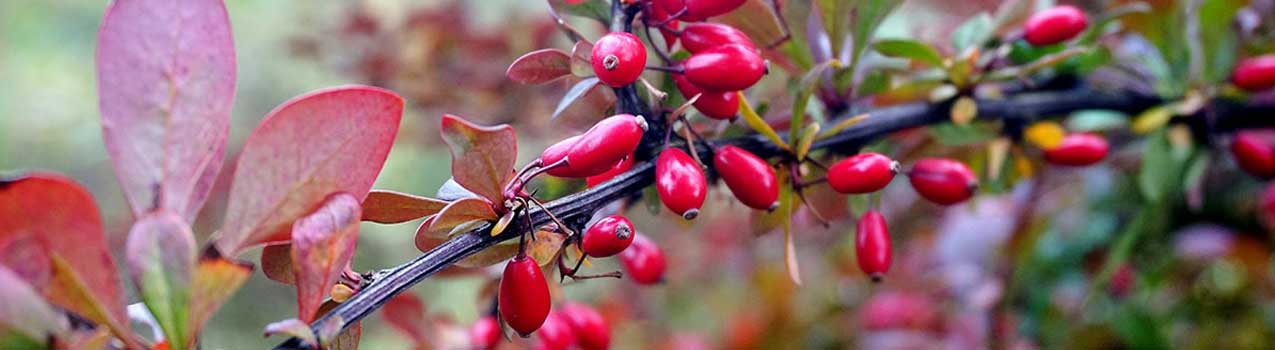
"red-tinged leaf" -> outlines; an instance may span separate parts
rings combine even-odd
[[[199,260],[194,275],[189,316],[187,340],[189,344],[180,348],[189,349],[206,323],[215,313],[247,280],[251,276],[253,268],[251,264],[233,261],[227,259],[221,256],[215,248],[209,247]]]
[[[451,152],[452,158],[451,168],[453,179],[463,187],[495,203],[503,203],[503,189],[513,176],[513,169],[517,154],[517,140],[513,127],[506,124],[495,126],[480,126],[453,115],[448,114],[443,116],[441,123],[441,133]]]
[[[433,219],[429,221],[428,232],[432,237],[439,237],[446,234],[452,229],[465,223],[482,220],[483,221],[491,221],[499,218],[493,210],[490,202],[477,198],[466,198],[452,202],[442,209]]]
[[[100,300],[95,292],[74,269],[70,262],[55,253],[50,256],[50,265],[52,269],[52,278],[49,282],[48,289],[62,291],[59,300],[65,299],[67,306],[63,307],[69,310],[76,310],[77,315],[102,325],[111,330],[113,334],[124,342],[127,348],[139,348],[144,347],[143,342],[128,326],[123,319],[114,317],[111,313],[113,305]],[[47,294],[45,298],[53,298]]]
[[[351,261],[355,252],[360,214],[360,208],[357,198],[347,193],[339,193],[329,196],[322,206],[309,215],[296,221],[293,227],[293,231],[291,255],[298,296],[299,318],[308,322],[313,320],[319,307],[337,280],[340,273]]]
[[[541,84],[550,82],[571,74],[571,58],[565,51],[550,48],[530,52],[516,59],[507,69],[506,76],[516,82],[524,84]]]
[[[590,77],[584,79],[572,86],[560,101],[551,117],[552,120],[574,127],[587,127],[609,115],[608,111],[615,105],[617,100],[614,90],[600,83],[596,77]]]
[[[291,244],[276,244],[264,247],[261,253],[260,262],[264,275],[269,279],[281,283],[291,285],[295,284],[295,277],[293,273],[293,267],[291,255]]]
[[[363,221],[368,221],[385,224],[400,223],[436,214],[449,203],[442,200],[385,190],[372,190],[362,202]]]
[[[311,212],[331,193],[346,192],[361,200],[365,197],[383,165],[398,129],[404,102],[399,96],[387,90],[363,86],[348,86],[315,91],[290,100],[274,110],[248,138],[239,159],[230,194],[224,228],[216,243],[219,248],[231,257],[248,247],[264,243],[282,243],[289,240],[292,222]]]
[[[96,59],[98,78],[99,106],[101,111],[105,146],[112,160],[124,193],[137,218],[156,208],[168,208],[188,222],[192,221],[204,203],[221,168],[226,146],[236,78],[235,52],[226,10],[222,0],[202,0],[177,2],[162,0],[112,1],[99,30]]]
[[[583,78],[594,76],[594,74],[591,63],[591,53],[593,46],[591,42],[584,40],[580,40],[573,45],[569,65],[572,74],[578,77]]]
[[[715,21],[730,25],[742,31],[760,47],[770,47],[782,42],[788,33],[788,29],[783,26],[779,18],[779,14],[775,13],[770,1],[764,0],[748,0],[737,9],[727,14],[713,18]]]
[[[124,301],[119,286],[113,259],[109,253],[98,210],[89,192],[69,178],[49,173],[33,173],[16,179],[0,180],[0,255],[0,260],[43,294],[52,304],[68,310],[99,324],[119,326],[125,318]],[[50,263],[59,260],[64,264],[60,268]]]
[[[318,336],[312,331],[307,323],[295,318],[267,324],[263,333],[267,336],[279,334],[299,339],[301,348],[318,348]]]
[[[426,309],[424,303],[414,295],[405,291],[390,299],[382,308],[380,312],[383,319],[392,327],[412,340],[417,345],[424,344],[428,341],[426,317]]]
[[[0,343],[9,348],[23,347],[32,349],[49,347],[47,342],[56,336],[61,337],[69,331],[69,324],[65,316],[46,303],[39,293],[20,276],[4,266],[0,266],[0,300],[4,300],[0,305]]]
[[[196,263],[196,245],[193,234],[182,218],[165,209],[145,215],[134,224],[129,234],[126,246],[126,264],[132,281],[139,295],[171,344],[187,344],[188,325],[193,276]]]

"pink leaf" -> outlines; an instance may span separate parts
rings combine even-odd
[[[73,312],[96,323],[113,327],[118,333],[125,317],[124,302],[119,286],[114,261],[109,253],[98,210],[89,192],[69,178],[49,173],[34,173],[14,179],[0,180],[0,262],[16,272],[55,305]]]
[[[506,124],[488,127],[476,125],[456,116],[444,115],[441,122],[441,134],[450,149],[452,157],[452,175],[455,181],[465,188],[487,199],[493,203],[503,203],[503,188],[513,175],[513,169],[517,153],[516,135],[513,128]]]
[[[506,76],[516,82],[524,84],[540,84],[550,82],[571,74],[571,57],[564,51],[550,48],[530,52],[516,59],[507,69]]]
[[[107,11],[99,32],[96,57],[99,98],[105,144],[127,199],[137,218],[156,208],[168,208],[188,222],[192,221],[204,203],[220,170],[225,151],[236,77],[236,63],[231,31],[223,1],[217,0],[198,0],[177,2],[162,0],[136,0],[132,1],[114,1]]]
[[[384,321],[401,333],[412,339],[415,344],[427,344],[429,339],[427,335],[426,310],[424,303],[413,294],[405,292],[398,295],[389,300],[381,310],[381,315]]]
[[[359,201],[353,196],[347,193],[337,193],[328,197],[322,206],[309,215],[297,220],[293,227],[293,231],[291,255],[298,296],[298,318],[307,322],[312,321],[324,299],[335,284],[341,271],[349,264],[354,255],[361,212]]]
[[[383,165],[398,129],[404,102],[399,96],[387,90],[363,86],[350,86],[321,90],[298,97],[276,108],[248,138],[239,159],[229,197],[225,226],[217,242],[218,247],[230,257],[248,247],[264,243],[288,242],[293,221],[311,212],[331,193],[348,192],[360,201],[365,197]]]
[[[56,337],[60,339],[69,332],[70,326],[65,316],[45,302],[40,293],[15,273],[4,266],[0,265],[0,300],[4,300],[0,305],[0,344],[14,345],[21,344],[35,348],[52,347],[47,343]]]

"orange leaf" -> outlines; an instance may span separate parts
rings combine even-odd
[[[251,276],[253,268],[251,264],[229,260],[221,256],[215,248],[209,247],[199,260],[194,274],[189,315],[187,341],[193,343],[205,324],[215,313],[247,280]],[[190,343],[180,348],[185,349],[191,348]]]
[[[444,234],[453,228],[462,224],[478,220],[492,221],[498,219],[498,217],[493,210],[489,201],[478,198],[464,198],[456,201],[449,204],[440,211],[435,217],[428,221],[428,232],[433,234],[437,237],[438,234]]]
[[[385,224],[400,223],[436,214],[449,203],[441,200],[409,194],[385,190],[371,190],[362,204],[363,221],[368,221]]]

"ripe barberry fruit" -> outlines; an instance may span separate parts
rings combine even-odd
[[[728,44],[707,49],[693,55],[685,60],[682,64],[686,78],[697,86],[709,91],[734,91],[747,89],[759,81],[766,72],[766,63],[754,48],[739,44]]]
[[[691,83],[684,75],[678,74],[673,74],[672,78],[679,91],[688,99],[697,95],[701,96],[692,104],[696,109],[706,116],[710,118],[722,120],[731,119],[735,117],[740,106],[738,94],[736,91],[707,91]]]
[[[659,6],[663,7],[668,13],[673,14],[682,13],[678,18],[690,22],[695,22],[702,21],[708,18],[717,16],[728,13],[744,4],[747,0],[656,0]]]
[[[772,167],[764,160],[750,152],[735,146],[727,145],[716,150],[714,158],[714,167],[719,175],[737,199],[746,205],[755,209],[772,210],[778,207],[779,185]]]
[[[620,260],[628,276],[637,283],[647,285],[658,283],[662,281],[666,266],[665,256],[656,243],[640,233],[636,233],[632,244],[620,254]]]
[[[568,302],[561,308],[560,313],[571,323],[577,343],[582,349],[591,350],[609,349],[611,335],[608,323],[595,309],[587,305],[575,302]]]
[[[498,308],[503,320],[512,328],[521,335],[525,337],[539,329],[546,319],[550,310],[551,301],[547,283],[536,261],[523,254],[518,254],[505,267],[500,283],[498,299]]]
[[[476,349],[488,350],[496,348],[501,337],[500,331],[500,326],[497,319],[493,316],[482,316],[471,328],[469,333],[470,337],[471,345]]]
[[[827,181],[833,189],[840,193],[853,194],[871,193],[880,190],[888,185],[898,170],[899,164],[888,157],[878,153],[861,153],[839,161],[832,165],[827,172]]]
[[[1061,5],[1033,14],[1024,25],[1024,39],[1029,43],[1036,46],[1044,46],[1059,43],[1071,39],[1083,31],[1088,24],[1088,19],[1084,12],[1074,6]]]
[[[666,49],[671,50],[673,46],[678,41],[678,34],[676,31],[680,24],[678,20],[670,18],[671,16],[663,7],[656,4],[650,4],[643,7],[644,23],[649,26],[655,26],[663,22],[663,25],[658,27],[665,42]]]
[[[704,22],[706,23],[695,23],[689,24],[683,29],[680,37],[682,45],[685,49],[693,54],[712,48],[728,44],[740,44],[749,47],[756,47],[749,37],[741,31],[731,26],[723,24]]]
[[[1249,91],[1258,91],[1265,90],[1275,87],[1275,54],[1261,55],[1263,56],[1252,57],[1241,60],[1233,71],[1232,80],[1234,84],[1242,89]]]
[[[1275,177],[1275,150],[1258,136],[1250,132],[1242,132],[1235,133],[1230,149],[1237,163],[1243,170],[1256,177],[1264,179]]]
[[[540,341],[537,349],[550,350],[566,350],[572,347],[576,342],[576,338],[571,325],[567,319],[559,312],[556,311],[549,314],[544,323],[537,332],[537,336]]]
[[[699,209],[705,201],[707,190],[706,180],[700,166],[685,152],[678,148],[670,147],[661,152],[656,164],[656,185],[660,199],[668,209],[688,220],[693,219],[699,214]]]
[[[573,169],[590,176],[604,173],[634,151],[640,142],[647,125],[643,117],[626,114],[617,114],[600,121],[583,134],[575,143],[567,153],[567,161]]]
[[[562,140],[544,149],[539,159],[542,166],[549,166],[557,163],[567,157],[568,151],[572,148],[582,135],[577,135]],[[570,166],[569,164],[552,168],[546,172],[552,176],[572,178],[576,178],[590,176],[583,172]]]
[[[940,158],[927,158],[916,161],[909,174],[910,183],[920,196],[935,203],[943,205],[950,205],[962,202],[972,197],[977,189],[978,183],[977,177],[965,164],[955,160]]]
[[[623,32],[611,32],[598,39],[594,44],[591,54],[590,61],[595,74],[601,82],[612,87],[620,87],[634,83],[640,76],[645,68],[647,57],[647,51],[638,37],[630,33]]]
[[[613,215],[601,219],[588,228],[584,233],[581,240],[581,249],[587,256],[599,258],[612,256],[619,253],[629,247],[632,242],[635,231],[633,225],[626,217],[619,215]]]
[[[863,214],[857,224],[856,233],[856,255],[860,269],[875,282],[879,282],[890,268],[892,257],[890,238],[884,217],[878,211],[870,210]]]
[[[1044,159],[1051,164],[1069,166],[1086,166],[1094,164],[1104,159],[1108,152],[1109,148],[1108,142],[1101,136],[1089,133],[1078,133],[1065,136],[1057,146],[1044,151]]]
[[[618,163],[615,164],[612,168],[601,174],[587,177],[586,180],[587,187],[593,187],[599,184],[607,181],[622,173],[626,172],[632,168],[634,161],[633,155],[631,153]]]

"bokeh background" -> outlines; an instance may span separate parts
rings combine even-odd
[[[606,279],[563,285],[559,295],[595,305],[614,323],[616,348],[873,348],[887,344],[926,348],[977,348],[989,345],[994,329],[1003,326],[1015,347],[1109,348],[1130,347],[1270,348],[1275,345],[1275,305],[1272,301],[1269,237],[1253,219],[1258,182],[1238,174],[1226,159],[1207,171],[1210,194],[1199,208],[1169,208],[1170,217],[1159,217],[1130,262],[1105,287],[1095,290],[1093,280],[1104,253],[1138,212],[1130,170],[1136,168],[1138,148],[1129,146],[1101,166],[1083,170],[1048,169],[1035,178],[979,198],[975,203],[946,209],[920,202],[905,184],[892,184],[878,200],[895,236],[896,264],[885,284],[871,285],[853,263],[853,211],[862,212],[862,203],[814,191],[832,224],[821,228],[807,210],[799,213],[797,234],[805,285],[792,286],[783,270],[782,234],[753,235],[746,212],[721,186],[710,191],[710,207],[691,225],[638,201],[629,211],[640,230],[657,238],[671,261],[665,285],[641,288],[630,281]],[[522,53],[545,47],[569,48],[569,43],[551,24],[544,2],[513,0],[455,1],[363,0],[359,1],[227,0],[238,55],[238,81],[227,161],[218,186],[194,229],[203,241],[214,234],[222,217],[234,158],[247,135],[270,109],[291,97],[322,87],[353,83],[387,86],[409,101],[396,142],[374,187],[430,195],[447,179],[449,156],[435,129],[442,113],[454,113],[482,123],[513,123],[519,131],[520,163],[574,129],[548,120],[567,85],[524,86],[507,81],[504,68]],[[94,62],[95,34],[107,1],[59,0],[0,0],[0,172],[45,169],[66,173],[91,189],[106,220],[111,243],[119,248],[132,220],[104,149],[98,116]],[[281,341],[259,336],[265,324],[295,315],[293,290],[257,274],[215,317],[205,332],[204,349],[261,349]],[[997,2],[911,1],[885,24],[881,36],[941,37],[975,11],[994,8]],[[479,274],[430,279],[411,290],[425,301],[431,314],[465,327],[488,305],[478,292],[491,279]],[[419,254],[413,243],[414,225],[362,225],[355,270],[366,271],[394,266]],[[363,344],[365,349],[404,349],[411,345],[374,315],[365,322]],[[786,80],[774,73],[750,94],[784,111]],[[978,152],[973,148],[931,146],[909,153]],[[598,273],[618,269],[616,262],[603,259],[591,268]],[[576,183],[549,183],[551,191],[581,187]],[[908,139],[878,146],[886,150],[900,150]],[[600,27],[579,23],[585,34],[595,36]],[[993,311],[1010,311],[1007,318],[992,318]],[[240,258],[257,259],[255,250]]]

